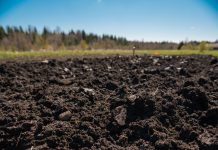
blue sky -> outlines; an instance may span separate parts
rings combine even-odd
[[[188,39],[189,40],[214,40],[218,39],[218,0],[0,0],[0,25],[7,26],[5,25],[22,26],[26,28],[29,24],[35,26],[39,29],[41,29],[45,26],[53,30],[58,26],[64,31],[83,29],[88,32],[91,32],[99,34],[111,34],[126,37],[131,40],[158,41],[176,41],[176,42]]]

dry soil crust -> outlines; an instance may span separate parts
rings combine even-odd
[[[0,64],[0,149],[30,149],[34,150],[43,149],[131,149],[202,149],[213,150],[218,149],[218,60],[210,56],[162,56],[158,57],[146,56],[140,57],[114,56],[116,57],[94,58],[78,58],[63,60],[57,60],[26,62],[6,62]]]

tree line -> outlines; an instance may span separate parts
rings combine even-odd
[[[30,26],[25,29],[19,25],[19,27],[15,26],[5,26],[7,27],[0,26],[0,50],[28,51],[31,50],[54,50],[67,49],[67,50],[82,49],[132,49],[132,47],[136,47],[136,49],[176,49],[181,49],[188,45],[187,43],[180,43],[180,44],[172,42],[152,42],[134,41],[130,41],[123,37],[117,37],[113,35],[105,35],[107,34],[99,35],[91,33],[87,33],[83,30],[76,30],[78,31],[71,30],[67,33],[62,31],[58,27],[53,31],[48,28],[44,27],[40,33],[36,27]]]

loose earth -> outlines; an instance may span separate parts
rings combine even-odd
[[[58,149],[62,150],[67,149],[80,149],[84,150],[95,149],[115,149],[120,150],[124,149],[135,150],[159,149],[202,150],[218,150],[218,59],[211,56],[197,56],[137,56],[133,57],[127,56],[117,56],[94,58],[53,59],[41,61],[37,60],[33,61],[10,61],[0,63],[0,149],[28,149],[35,150]]]

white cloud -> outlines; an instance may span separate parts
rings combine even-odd
[[[191,30],[195,30],[197,28],[195,26],[191,26],[190,28]]]
[[[190,26],[189,29],[192,30],[196,30],[199,29],[195,26]]]

